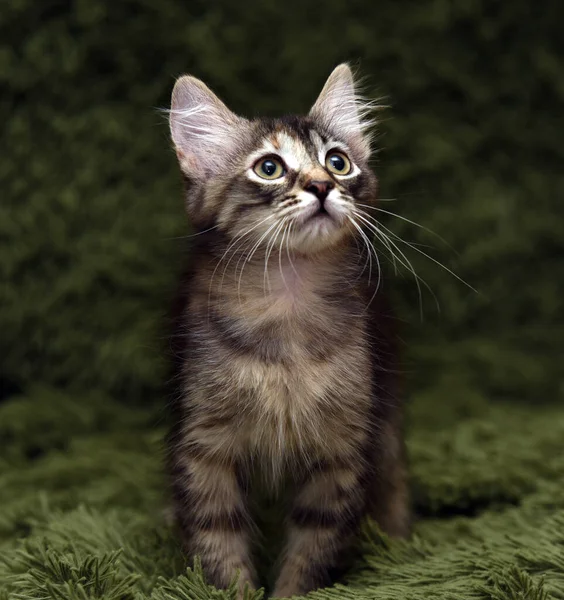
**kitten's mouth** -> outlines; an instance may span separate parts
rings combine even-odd
[[[303,225],[324,222],[330,222],[335,225],[339,225],[339,215],[330,207],[328,203],[326,203],[319,205],[310,207],[302,216],[301,221]]]
[[[325,206],[310,206],[298,216],[296,222],[297,226],[292,235],[292,242],[295,248],[301,251],[317,251],[337,242],[347,232],[346,221],[346,214],[340,211],[338,207],[325,204]]]
[[[322,208],[316,209],[313,213],[306,216],[302,221],[301,229],[308,238],[313,239],[332,239],[338,232],[342,230],[343,221],[340,214],[334,214],[334,212]]]
[[[312,215],[307,218],[305,222],[309,222],[321,220],[328,220],[335,221],[334,217],[323,207],[321,207]]]

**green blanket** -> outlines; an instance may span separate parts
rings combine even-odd
[[[421,278],[421,296],[411,271],[402,267],[386,286],[401,319],[413,498],[418,521],[411,542],[392,542],[365,522],[354,568],[339,586],[311,594],[318,598],[479,598],[501,600],[564,598],[564,395],[561,348],[564,337],[564,145],[561,138],[564,89],[561,0],[507,2],[327,0],[323,3],[216,0],[105,1],[101,0],[5,0],[0,11],[1,146],[0,183],[0,599],[201,600],[226,596],[206,586],[197,565],[186,565],[168,518],[161,444],[166,421],[163,317],[183,258],[183,237],[190,233],[183,212],[180,181],[161,108],[166,108],[174,77],[188,71],[202,78],[242,115],[306,111],[332,68],[342,60],[358,61],[368,94],[393,107],[382,113],[374,165],[382,186],[382,222],[411,246],[398,241]],[[439,234],[442,240],[403,219],[417,222]],[[391,276],[395,269],[380,250]]]
[[[34,598],[196,600],[231,597],[206,586],[198,569],[187,569],[176,536],[167,521],[162,464],[162,414],[155,410],[125,408],[101,395],[72,395],[38,388],[27,396],[5,403],[0,410],[0,438],[7,457],[0,464],[0,598],[27,599]],[[408,435],[415,505],[419,519],[411,542],[394,542],[381,535],[373,523],[365,523],[360,558],[342,585],[313,593],[311,597],[360,599],[487,598],[502,600],[564,598],[564,453],[564,417],[562,409],[536,409],[504,402],[492,407],[460,403],[451,405],[439,419],[429,418],[434,408],[420,401],[413,404]]]

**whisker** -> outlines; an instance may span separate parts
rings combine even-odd
[[[364,245],[362,249],[359,245],[358,240],[356,236],[353,237],[357,249],[358,259],[356,264],[358,265],[362,254],[364,249]],[[368,259],[366,259],[364,263],[363,268],[355,280],[355,283],[362,276],[365,270],[368,263]]]
[[[243,234],[238,236],[234,241],[240,241],[260,225],[265,222],[269,219],[273,217],[273,215],[270,215],[260,221],[247,231]],[[243,245],[241,243],[233,252],[231,256],[225,265],[222,272],[222,278],[220,286],[220,290],[222,289],[226,271],[232,259],[239,248]],[[235,276],[236,274],[238,265],[240,260],[244,253],[242,253],[237,264],[235,268]]]
[[[416,272],[411,262],[405,254],[389,236],[381,230],[379,230],[379,234],[382,238],[387,240],[400,255],[404,259],[405,263],[398,259],[400,263],[407,267],[414,277],[418,293],[420,319],[423,320],[423,302],[420,281],[424,286],[431,294],[435,302],[438,312],[440,312],[440,306],[435,294],[425,280],[422,279]]]
[[[368,284],[369,286],[371,281],[372,265],[372,255],[371,248],[373,248],[370,243],[370,242],[360,226],[356,222],[353,218],[349,216],[349,219],[353,225],[358,231],[362,238],[367,248],[368,252],[369,269],[368,280]]]
[[[288,230],[288,224],[287,221],[282,234],[282,236],[280,244],[278,261],[279,269],[280,274],[285,287],[288,291],[289,288],[285,279],[282,266],[282,251],[283,251],[285,235],[287,234]]]
[[[456,252],[454,248],[441,236],[432,230],[414,221],[390,211],[377,207],[369,205],[363,204],[357,204],[360,206],[368,208],[393,216],[419,228],[436,237],[443,243],[452,250]]]
[[[237,262],[234,271],[234,275],[237,280],[237,293],[239,304],[241,304],[241,286],[243,274],[244,269],[247,263],[247,259],[249,256],[252,257],[252,249],[251,252],[246,255],[242,253]],[[237,278],[237,272],[242,259],[243,263],[239,272],[239,277]],[[276,224],[272,224],[269,228],[266,233],[272,229]]]
[[[250,253],[245,259],[245,263],[249,263],[252,258],[252,257],[260,245],[262,241],[268,234],[278,223],[279,222],[276,222],[264,232],[262,236],[257,241],[252,248]]]
[[[362,229],[353,218],[352,223],[357,229],[361,235],[369,253],[368,257],[369,259],[369,268],[370,270],[368,280],[368,285],[370,285],[371,280],[372,262],[371,257],[373,253],[376,262],[378,271],[378,281],[377,285],[376,290],[377,291],[380,285],[381,279],[381,266],[379,260],[378,254],[374,246]]]
[[[348,216],[349,219],[353,225],[358,230],[362,237],[367,247],[370,257],[371,255],[371,250],[373,251],[376,258],[378,260],[376,251],[373,244],[370,241],[360,226],[352,217]],[[368,308],[373,301],[379,289],[381,280],[381,272],[379,262],[378,263],[378,282],[374,292],[372,296],[365,309],[365,312]],[[371,258],[370,260],[370,270],[372,267]]]
[[[220,226],[218,225],[214,225],[214,226],[196,233],[183,236],[179,236],[175,237],[166,238],[164,239],[168,241],[175,240],[179,240],[192,238],[201,235],[218,228]]]
[[[362,254],[364,249],[366,248],[367,254],[364,264],[361,270],[355,279],[355,282],[361,278],[365,271],[369,262],[369,257],[370,251],[363,238],[363,243],[362,250],[358,242],[357,236],[353,237],[356,246],[359,259],[356,264],[358,265]],[[349,208],[354,214],[354,204],[351,197],[344,195],[345,199],[348,200],[351,205]]]
[[[386,237],[382,236],[380,240],[384,245],[390,254],[392,263],[394,270],[394,274],[397,275],[398,273],[398,268],[396,262],[397,258],[390,245]],[[368,214],[363,211],[357,209],[353,209],[354,214],[364,219],[363,217],[367,217],[373,220]],[[379,230],[374,232],[378,237]],[[377,226],[378,222],[374,220],[374,221]]]
[[[437,297],[430,286],[423,278],[416,274],[412,264],[400,247],[394,242],[391,236],[409,246],[412,246],[410,244],[401,238],[387,227],[381,223],[376,222],[379,226],[387,231],[390,235],[389,235],[379,228],[379,232],[382,237],[386,239],[409,264],[408,268],[416,278],[416,282],[420,281],[423,285],[431,294],[438,312],[441,313],[441,308]],[[423,318],[422,307],[422,297],[420,289],[418,290],[420,301],[420,317]],[[412,248],[418,252],[420,251],[416,248]],[[369,215],[367,215],[373,220],[375,220]]]
[[[423,251],[417,246],[403,239],[387,227],[381,224],[380,225],[387,231],[392,235],[399,241],[405,244],[417,252],[433,262],[439,266],[458,280],[470,289],[476,293],[480,293],[476,289],[455,273],[439,261]]]
[[[288,259],[289,263],[297,278],[298,279],[300,279],[299,273],[297,271],[292,260],[289,245],[289,240],[291,233],[292,228],[294,224],[294,221],[290,220],[288,232],[288,235],[286,239],[286,252]]]
[[[414,277],[418,292],[420,316],[423,320],[423,314],[422,295],[420,281],[429,291],[435,300],[439,313],[440,309],[435,295],[428,284],[416,273],[411,262],[405,254],[390,237],[383,232],[379,227],[379,223],[374,224],[367,219],[358,210],[354,213],[375,233],[376,237],[382,241],[386,240],[387,246],[393,256],[395,254],[389,245],[393,246],[403,259],[403,260],[395,256],[399,263],[410,271]]]
[[[230,249],[234,247],[236,243],[243,239],[245,237],[264,222],[273,217],[273,215],[269,215],[264,219],[257,223],[241,234],[236,237],[228,246],[223,254],[217,263],[211,276],[209,285],[208,290],[208,319],[211,306],[211,298],[212,286],[215,275],[218,269],[222,262],[228,255]],[[230,261],[229,261],[224,269],[222,279],[222,284],[223,286],[223,277],[225,273],[225,270]],[[234,250],[235,253],[239,246]]]
[[[263,291],[266,296],[266,282],[268,282],[268,288],[269,292],[271,291],[270,280],[268,273],[268,262],[272,253],[277,238],[279,233],[282,229],[286,222],[286,217],[280,221],[280,222],[267,246],[265,258],[264,268],[263,283]]]
[[[244,268],[251,259],[261,244],[262,240],[266,238],[271,230],[276,227],[278,223],[275,222],[264,232],[253,246],[243,262],[239,276],[238,283],[238,298],[241,303],[240,290]]]

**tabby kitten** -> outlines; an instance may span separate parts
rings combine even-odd
[[[272,596],[281,597],[302,594],[330,583],[356,533],[362,516],[369,514],[391,535],[406,536],[409,529],[408,495],[401,428],[401,410],[393,382],[395,351],[390,315],[379,290],[379,275],[367,268],[369,231],[365,230],[359,207],[375,205],[378,184],[367,163],[370,153],[366,104],[359,99],[350,68],[345,63],[335,68],[308,116],[248,120],[233,114],[199,79],[183,75],[174,86],[170,119],[172,138],[186,186],[186,207],[196,232],[192,265],[182,281],[171,340],[176,359],[174,404],[176,408],[175,424],[168,441],[176,514],[188,556],[199,556],[210,583],[226,588],[238,570],[241,595],[245,584],[258,585],[251,553],[253,526],[248,500],[250,475],[257,470],[274,491],[290,480],[293,500],[287,516],[286,543]]]

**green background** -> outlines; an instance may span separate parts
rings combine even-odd
[[[444,242],[396,217],[382,214],[384,224],[434,260],[407,246],[403,249],[433,293],[423,289],[421,302],[413,277],[404,269],[389,287],[403,325],[404,368],[408,382],[408,435],[415,506],[420,519],[415,540],[405,545],[388,541],[367,523],[362,557],[342,588],[319,593],[317,597],[386,598],[564,598],[564,392],[561,345],[564,338],[564,110],[564,8],[559,0],[466,0],[279,2],[96,0],[4,0],[0,9],[0,108],[2,116],[0,183],[0,598],[215,598],[197,573],[186,573],[176,538],[163,515],[162,437],[166,412],[163,394],[164,314],[184,254],[182,237],[190,232],[182,207],[180,181],[163,114],[175,77],[187,71],[205,80],[233,109],[247,116],[307,111],[334,65],[346,59],[358,68],[370,96],[384,98],[374,167],[381,180],[383,207],[436,232]],[[440,261],[478,291],[461,283],[433,260]]]

